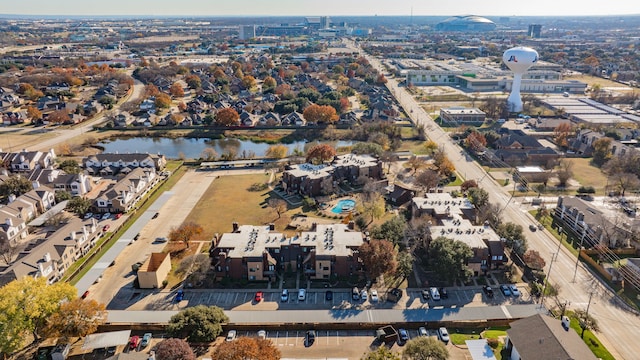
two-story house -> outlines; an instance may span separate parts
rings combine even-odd
[[[158,154],[126,153],[128,154],[106,153],[99,153],[83,159],[82,164],[89,174],[100,174],[104,176],[109,176],[118,174],[122,168],[127,168],[131,169],[136,168],[153,168],[157,171],[163,170],[166,165],[166,159],[164,155]]]
[[[110,187],[98,196],[95,200],[92,207],[94,212],[101,213],[111,212],[112,213],[123,213],[128,211],[157,183],[158,178],[154,168],[135,168],[126,175],[115,184]]]

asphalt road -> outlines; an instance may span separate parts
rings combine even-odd
[[[640,343],[635,339],[640,330],[640,318],[621,304],[611,289],[606,287],[581,264],[577,267],[576,282],[573,281],[576,261],[576,257],[563,247],[558,250],[558,241],[546,231],[528,232],[528,226],[536,223],[535,219],[515,203],[499,184],[494,181],[480,166],[464,153],[463,149],[453,142],[446,132],[440,128],[403,87],[399,87],[396,79],[388,79],[387,86],[416,124],[425,127],[427,135],[441,146],[455,166],[458,172],[465,175],[465,179],[474,179],[489,193],[490,203],[500,205],[502,220],[522,225],[525,231],[530,249],[537,250],[544,257],[547,265],[546,271],[551,282],[558,285],[560,290],[559,299],[569,302],[569,309],[586,309],[591,292],[594,293],[588,312],[598,320],[600,329],[599,338],[616,359],[636,359],[640,351]],[[367,56],[371,64],[383,72],[383,67],[377,59]],[[554,302],[548,298],[547,306],[551,307],[555,306]],[[551,261],[554,256],[556,261]]]

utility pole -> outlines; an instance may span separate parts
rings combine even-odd
[[[562,238],[563,228],[559,226],[560,239],[558,243],[558,247],[557,250],[552,256],[549,267],[549,270],[544,283],[540,301],[540,307],[542,308],[544,305],[544,298],[547,287],[547,285],[549,282],[550,277],[553,264],[557,257],[559,253],[561,244],[562,244]]]
[[[584,322],[588,321],[589,315],[589,310],[593,295],[595,292],[595,288],[592,288],[592,289],[589,294],[589,299],[587,307],[585,313],[585,318],[581,320]],[[581,333],[581,338],[583,338],[586,328],[585,324],[583,324],[581,323],[582,332]]]
[[[576,278],[578,265],[580,258],[582,248],[585,234],[584,233],[581,237],[580,245],[579,245],[577,257],[575,266],[574,271],[573,279],[572,282],[574,283],[576,282]]]

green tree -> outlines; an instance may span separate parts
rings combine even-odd
[[[0,289],[0,335],[0,351],[5,354],[11,354],[24,346],[27,339],[32,335],[34,341],[38,341],[41,335],[40,333],[49,318],[58,311],[63,302],[71,300],[77,296],[77,290],[70,284],[63,282],[58,282],[48,286],[46,277],[33,278],[28,275],[18,280],[12,281]]]
[[[70,159],[68,159],[63,161],[59,163],[59,168],[66,172],[68,174],[78,174],[83,171],[82,170],[82,169],[76,160]]]
[[[55,199],[56,203],[58,203],[62,201],[71,199],[72,198],[72,194],[66,191],[56,191],[55,194]]]
[[[274,88],[277,86],[277,82],[276,81],[273,77],[269,76],[268,76],[264,78],[263,83],[263,88],[265,89],[270,88]]]
[[[396,275],[401,276],[399,277],[405,278],[409,277],[413,271],[413,266],[414,258],[412,254],[408,251],[403,251],[398,253],[397,258],[397,264]]]
[[[71,198],[67,204],[66,209],[79,215],[85,214],[88,211],[92,204],[92,201],[93,200],[78,196],[74,196],[76,197]]]
[[[418,337],[408,341],[403,352],[403,359],[410,360],[445,360],[449,358],[449,353],[446,347],[442,342],[430,337]]]
[[[176,338],[171,338],[163,340],[153,347],[157,359],[170,360],[195,360],[196,357],[193,351],[189,345],[185,340]]]
[[[477,187],[473,187],[468,189],[468,197],[470,202],[477,208],[481,208],[485,206],[489,201],[489,195],[487,191],[483,189]]]
[[[185,81],[190,88],[193,89],[199,89],[201,86],[201,80],[199,76],[195,75],[190,75],[185,78]]]
[[[228,322],[228,318],[222,309],[216,306],[197,305],[197,306],[187,308],[172,316],[167,327],[167,332],[172,336],[181,338],[186,337],[189,342],[211,342],[222,333],[222,324]]]
[[[375,279],[386,273],[392,274],[395,273],[397,267],[396,256],[397,252],[392,243],[386,240],[372,240],[362,244],[359,249],[359,253],[365,267],[367,274],[371,279]]]
[[[593,151],[593,163],[597,165],[597,166],[601,166],[605,164],[612,156],[611,151],[611,147],[612,139],[607,137],[603,137],[594,141],[592,145],[594,150]]]
[[[372,238],[382,240],[382,239],[390,241],[395,245],[401,244],[404,240],[404,236],[407,225],[405,219],[399,216],[395,216],[390,219],[386,221],[382,224],[371,229],[370,233]]]
[[[364,355],[360,360],[401,360],[400,356],[396,353],[392,352],[390,349],[385,346],[381,346],[374,350],[369,352]]]
[[[524,236],[522,226],[511,222],[507,222],[502,224],[497,227],[496,232],[500,237],[505,239],[505,245],[510,248],[520,256],[523,256],[527,249],[527,245],[526,240]]]
[[[583,338],[585,330],[595,331],[599,331],[598,321],[590,315],[584,310],[579,309],[574,312],[573,317],[578,320],[581,330],[581,338]]]
[[[361,193],[357,204],[356,209],[362,216],[371,218],[369,224],[373,222],[376,219],[381,217],[385,213],[386,209],[386,204],[384,199],[380,193],[374,192],[372,193]]]
[[[29,179],[20,175],[10,175],[4,182],[0,183],[0,197],[5,198],[11,195],[19,196],[28,192],[33,189],[32,183],[29,180]]]
[[[460,279],[466,281],[470,275],[466,266],[467,261],[473,256],[473,252],[468,245],[460,241],[451,239],[444,237],[439,237],[429,243],[428,257],[429,255],[429,264],[432,270],[436,272],[443,279],[450,283]]]

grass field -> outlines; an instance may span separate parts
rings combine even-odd
[[[587,75],[581,74],[583,75],[576,75],[566,76],[564,80],[575,80],[583,82],[590,86],[596,85],[596,84],[603,88],[608,87],[617,87],[615,88],[625,87],[625,85],[616,82],[611,80],[593,76]]]
[[[283,229],[290,219],[289,215],[285,214],[279,219],[274,210],[267,206],[267,202],[271,195],[270,190],[256,191],[247,190],[253,183],[264,183],[269,180],[269,176],[265,174],[253,174],[251,175],[225,176],[217,178],[210,186],[188,216],[186,221],[193,221],[201,225],[205,229],[200,239],[211,239],[215,233],[222,233],[231,231],[233,221],[242,224],[261,225],[275,222],[278,229]]]
[[[607,180],[607,179],[600,169],[590,164],[590,159],[580,158],[567,158],[566,160],[573,163],[573,167],[574,179],[578,181],[583,186],[591,186],[595,188],[598,195],[603,195]]]

